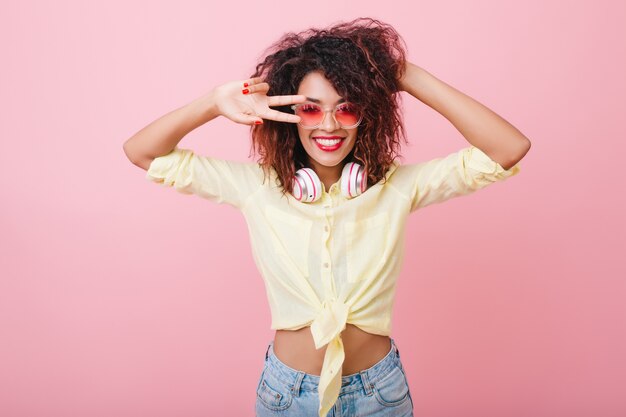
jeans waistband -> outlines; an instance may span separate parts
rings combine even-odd
[[[390,338],[390,349],[386,356],[384,357],[371,367],[349,375],[341,376],[342,382],[339,395],[345,393],[363,389],[369,393],[373,385],[387,374],[395,366],[399,366],[402,370],[399,351],[393,338]],[[317,391],[320,379],[320,375],[315,375],[294,369],[283,363],[274,353],[273,346],[275,342],[271,341],[268,346],[265,356],[267,371],[271,372],[272,376],[287,385],[292,387],[293,392],[297,395],[301,390],[310,391]]]

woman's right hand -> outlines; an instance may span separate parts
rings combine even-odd
[[[215,102],[219,114],[228,118],[237,123],[249,125],[262,123],[262,119],[266,119],[290,123],[296,123],[300,122],[300,117],[293,114],[281,112],[270,108],[272,106],[282,106],[300,103],[306,101],[306,97],[302,95],[267,96],[266,94],[270,87],[268,83],[264,82],[261,77],[257,77],[246,80],[229,82],[219,86],[214,89]],[[246,94],[242,93],[246,88],[249,92]],[[244,83],[248,83],[245,88]]]

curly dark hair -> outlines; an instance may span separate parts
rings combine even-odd
[[[400,92],[399,80],[404,74],[406,59],[405,42],[392,26],[371,18],[358,18],[349,22],[342,22],[323,29],[311,28],[299,33],[287,32],[262,54],[267,56],[256,67],[256,71],[249,78],[261,77],[270,85],[267,96],[296,94],[302,80],[309,72],[320,71],[329,81],[340,95],[363,109],[363,119],[358,128],[355,146],[345,160],[360,163],[367,174],[367,184],[375,184],[381,180],[399,153],[400,138],[408,144],[399,106]],[[263,124],[251,127],[252,153],[257,152],[261,157],[258,161],[267,176],[271,166],[275,169],[283,194],[293,189],[295,171],[307,165],[307,155],[300,141],[297,126],[292,123],[265,120]],[[274,108],[280,112],[294,113],[290,106],[278,106]]]

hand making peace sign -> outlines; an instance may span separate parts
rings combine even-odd
[[[216,87],[214,91],[218,113],[237,123],[249,125],[256,123],[262,122],[262,119],[266,119],[290,123],[296,123],[300,122],[300,117],[293,114],[281,112],[270,108],[272,106],[282,106],[300,103],[306,101],[306,97],[302,95],[267,96],[266,94],[270,87],[268,83],[264,82],[261,77],[257,77],[241,81],[233,81]]]

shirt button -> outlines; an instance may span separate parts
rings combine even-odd
[[[328,232],[329,231],[329,227],[327,225],[324,227],[324,231]]]
[[[326,268],[328,268],[329,264],[326,262],[322,265]]]

